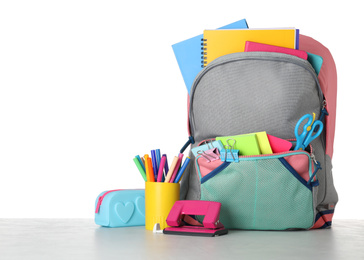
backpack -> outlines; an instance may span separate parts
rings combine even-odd
[[[189,154],[191,161],[181,182],[181,199],[192,200],[206,200],[222,202],[220,220],[227,228],[257,230],[286,230],[326,228],[330,227],[338,197],[333,183],[332,170],[333,145],[334,141],[336,109],[337,79],[335,63],[328,49],[312,38],[300,34],[299,46],[301,50],[319,55],[324,59],[318,78],[310,62],[288,54],[268,52],[244,52],[225,55],[209,63],[195,78],[188,101],[188,120],[189,142],[192,149],[218,136],[227,136],[264,131],[273,136],[295,142],[294,126],[303,115],[315,113],[323,123],[324,128],[320,136],[311,142],[305,151],[291,151],[284,153],[240,157],[238,162],[223,162],[219,160],[209,163],[200,155],[195,157],[190,150]],[[303,178],[306,175],[310,177],[310,182]]]

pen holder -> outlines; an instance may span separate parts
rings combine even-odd
[[[167,227],[166,220],[168,216],[171,209],[175,202],[179,200],[180,192],[180,183],[150,182],[145,182],[145,228],[148,230],[153,230],[154,224],[159,223],[162,230]]]

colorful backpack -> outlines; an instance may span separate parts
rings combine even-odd
[[[306,150],[302,150],[252,156],[240,156],[238,162],[209,161],[200,154],[196,156],[190,151],[191,162],[182,180],[181,187],[181,199],[218,201],[222,203],[220,219],[226,228],[258,230],[280,230],[325,228],[330,227],[334,211],[338,198],[333,182],[332,171],[332,163],[336,110],[337,79],[335,63],[328,49],[312,38],[300,34],[299,46],[301,50],[321,56],[324,60],[318,77],[310,63],[306,60],[288,54],[268,52],[246,52],[229,54],[216,59],[207,65],[196,77],[189,96],[188,109],[189,118],[188,122],[189,140],[192,149],[200,145],[205,145],[218,136],[227,136],[264,131],[270,135],[296,143],[294,130],[298,121],[303,115],[315,113],[325,125],[320,136],[311,142]]]

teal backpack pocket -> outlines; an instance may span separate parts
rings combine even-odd
[[[280,154],[253,156],[245,156],[239,157],[239,163],[224,162],[206,174],[205,161],[196,157],[197,172],[201,181],[201,200],[217,201],[222,203],[220,218],[221,222],[229,229],[270,230],[308,229],[313,226],[315,218],[316,190],[318,183],[315,179],[311,180],[313,164],[309,153],[304,151],[296,152],[292,151]]]

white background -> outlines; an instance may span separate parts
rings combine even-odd
[[[334,217],[349,219],[364,218],[364,212],[362,203],[364,174],[362,160],[363,140],[362,127],[357,124],[362,119],[363,75],[363,33],[362,8],[357,5],[357,1],[159,1],[64,1],[1,1],[0,9],[0,217],[93,217],[95,199],[99,193],[105,190],[119,188],[144,188],[144,183],[132,160],[135,155],[149,153],[151,149],[159,148],[171,158],[176,155],[187,139],[187,100],[186,89],[171,47],[175,43],[202,33],[203,29],[213,29],[246,17],[250,28],[273,27],[296,27],[303,34],[313,37],[329,48],[336,62],[338,74],[337,127],[333,163],[334,182],[340,197]]]

